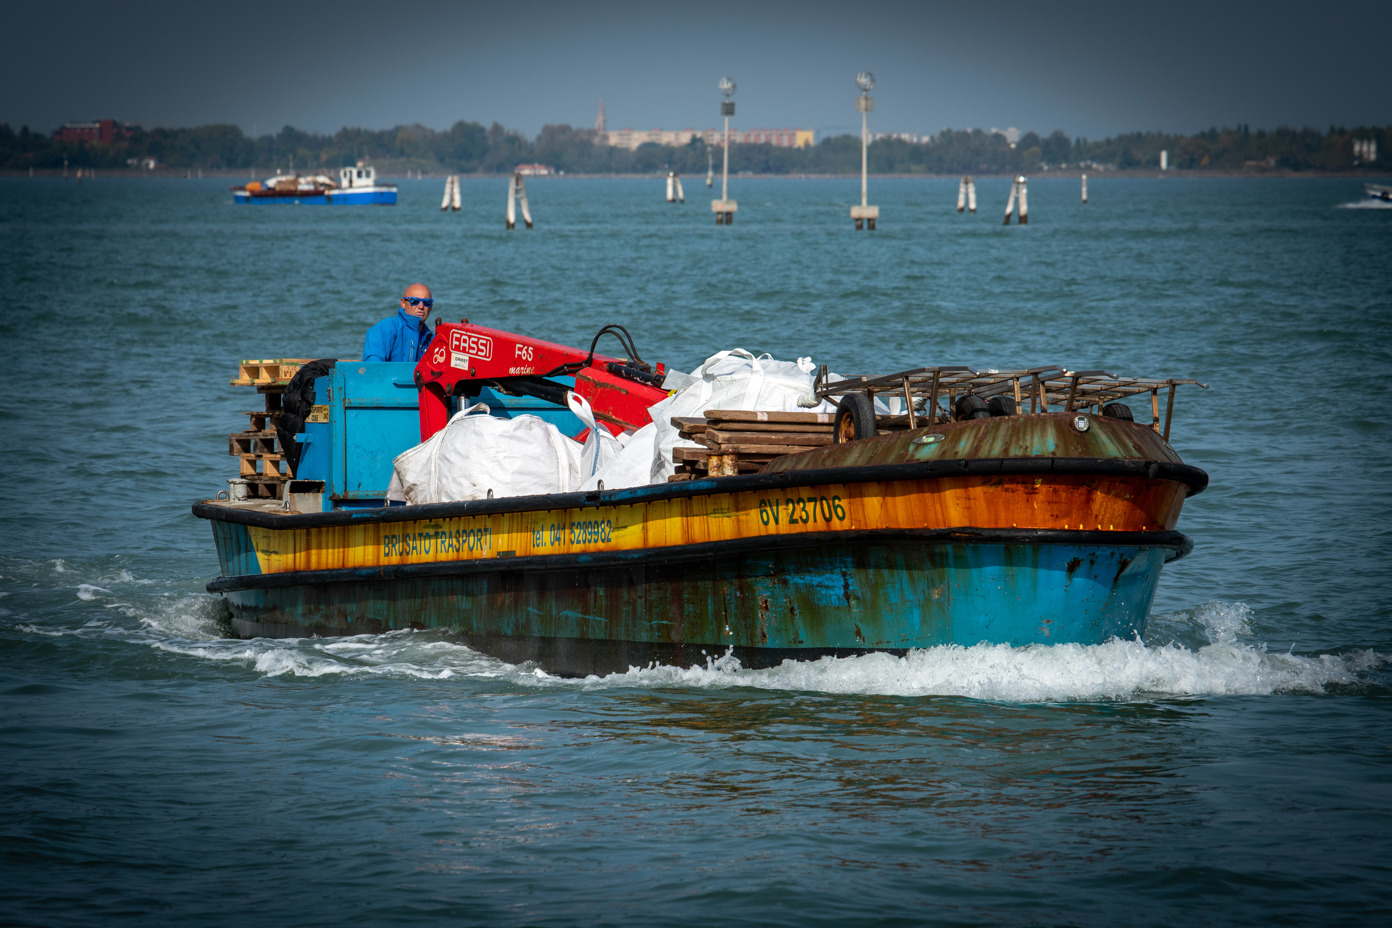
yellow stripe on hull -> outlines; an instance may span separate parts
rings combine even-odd
[[[1014,475],[946,477],[703,494],[593,507],[531,510],[449,518],[318,526],[300,530],[247,526],[261,573],[377,567],[511,557],[628,551],[802,533],[894,529],[1024,529],[1163,533],[1174,529],[1187,491],[1181,482],[1130,477]]]

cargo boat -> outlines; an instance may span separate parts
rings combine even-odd
[[[479,651],[562,675],[603,674],[656,663],[690,666],[731,654],[749,668],[795,659],[906,651],[943,645],[1096,643],[1142,635],[1164,563],[1188,554],[1192,542],[1175,529],[1184,500],[1207,486],[1206,473],[1182,462],[1168,442],[1175,388],[1198,381],[1138,379],[1053,366],[1008,372],[932,366],[878,378],[816,379],[816,395],[836,405],[835,415],[724,410],[717,435],[746,420],[749,429],[824,429],[820,446],[742,461],[758,447],[758,431],[686,455],[705,458],[706,472],[682,472],[666,483],[627,488],[403,506],[380,500],[392,456],[418,440],[441,397],[485,398],[499,415],[563,416],[569,411],[540,397],[542,381],[580,390],[600,364],[564,371],[546,360],[517,378],[476,378],[485,360],[470,333],[441,331],[420,366],[339,362],[320,383],[328,400],[325,421],[306,425],[299,476],[268,498],[214,499],[195,504],[193,514],[211,523],[222,572],[207,588],[227,601],[235,634],[244,637],[339,636],[407,629],[443,629]],[[1137,423],[1122,398],[1149,396],[1151,423]],[[468,343],[477,354],[462,358],[452,350]]]
[[[254,181],[243,186],[233,188],[234,202],[241,204],[361,205],[395,205],[397,201],[397,187],[392,184],[380,184],[375,181],[375,167],[359,165],[340,169],[338,182],[323,174],[305,176],[278,175],[261,182]]]

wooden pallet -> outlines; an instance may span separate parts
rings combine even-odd
[[[249,417],[250,431],[257,432],[274,432],[282,415],[282,410],[276,408],[275,410],[247,411],[243,414]]]
[[[249,499],[283,499],[285,480],[277,477],[248,476],[243,478],[247,483]]]
[[[699,448],[679,447],[672,449],[677,472],[668,480],[677,482],[711,476],[722,476],[758,472],[771,461],[782,456],[832,444],[834,416],[826,413],[762,412],[747,410],[708,410],[703,418],[675,417],[671,420],[681,436],[703,446]]]
[[[313,359],[270,359],[239,362],[238,377],[231,381],[232,385],[253,386],[264,399],[265,409],[245,411],[250,428],[229,435],[229,454],[239,459],[239,478],[247,483],[249,497],[255,499],[283,499],[285,485],[292,477],[277,436],[277,428],[283,415],[283,394],[289,382],[305,363]],[[316,406],[310,421],[327,421],[327,407]]]
[[[237,378],[230,381],[231,385],[286,385],[304,364],[314,359],[269,359],[267,360],[247,360],[239,362]]]
[[[275,430],[252,430],[229,434],[229,454],[239,458],[239,476],[243,478],[258,477],[273,482],[283,482],[290,479],[287,463],[279,447]]]

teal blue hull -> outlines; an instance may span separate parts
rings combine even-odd
[[[773,549],[730,542],[679,551],[649,551],[600,556],[555,557],[350,571],[312,572],[215,582],[211,589],[226,594],[238,635],[275,637],[374,633],[407,628],[445,629],[470,646],[512,662],[532,661],[560,674],[609,673],[649,663],[698,664],[732,651],[746,667],[771,666],[785,660],[953,645],[1099,644],[1113,638],[1132,639],[1143,634],[1163,564],[1187,551],[1188,540],[1174,532],[1144,544],[1076,544],[1054,536],[1030,542],[996,543],[987,538],[934,539],[933,535],[884,537],[872,532],[822,545],[813,537]],[[249,545],[235,541],[243,526],[214,522],[226,578],[245,565]]]

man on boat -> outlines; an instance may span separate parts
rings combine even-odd
[[[434,303],[430,289],[422,283],[414,283],[406,288],[401,299],[398,313],[372,326],[366,335],[362,359],[366,361],[419,361],[424,355],[433,338],[433,333],[425,321]]]

